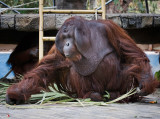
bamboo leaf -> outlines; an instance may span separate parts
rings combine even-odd
[[[9,84],[1,82],[0,81],[0,85],[7,87],[9,87]]]

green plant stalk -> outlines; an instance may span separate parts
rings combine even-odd
[[[114,103],[121,100],[134,94],[138,92],[136,91],[134,92],[125,94],[118,98],[108,102],[105,103],[108,104]]]
[[[9,87],[11,85],[1,82],[0,83],[0,88],[1,86],[1,85],[5,87]]]
[[[117,102],[118,101],[123,99],[136,93],[136,89],[132,89],[127,93],[116,99],[108,102],[93,102],[89,100],[91,99],[74,99],[65,94],[61,93],[60,93],[56,91],[51,87],[49,87],[52,92],[44,92],[43,90],[43,94],[38,94],[32,95],[30,101],[35,101],[40,100],[35,104],[42,104],[50,102],[50,101],[58,98],[63,98],[58,100],[60,101],[54,101],[53,104],[64,104],[62,103],[66,104],[69,103],[67,104],[72,104],[73,107],[73,103],[75,105],[83,106],[83,107],[87,105],[106,105]],[[1,103],[5,101],[5,96],[7,88],[12,84],[8,84],[1,82],[0,83],[0,101]],[[79,102],[66,102],[69,101],[74,101],[76,100]],[[64,99],[64,98],[68,98],[69,99]]]

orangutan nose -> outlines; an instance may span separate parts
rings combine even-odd
[[[69,46],[70,45],[68,41],[66,44],[66,46]]]
[[[71,56],[69,54],[65,54],[65,57],[69,58]]]

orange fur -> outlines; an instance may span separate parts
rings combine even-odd
[[[111,94],[111,98],[114,99],[130,90],[132,88],[140,86],[143,88],[140,95],[144,93],[148,94],[153,93],[158,83],[154,79],[151,72],[151,68],[149,62],[149,60],[142,50],[136,46],[136,43],[128,36],[124,30],[109,20],[99,20],[97,21],[89,21],[91,22],[102,23],[105,27],[105,32],[110,43],[115,50],[111,53],[105,56],[98,66],[95,72],[87,76],[83,76],[78,73],[74,68],[72,64],[72,60],[66,59],[57,49],[55,45],[53,46],[48,55],[43,58],[37,66],[36,68],[24,75],[24,79],[19,83],[12,86],[7,90],[7,94],[9,98],[18,100],[20,99],[27,100],[30,96],[30,95],[35,93],[39,93],[41,89],[47,90],[49,85],[54,86],[53,84],[56,84],[59,92],[63,92],[67,94],[72,97],[79,98],[85,98],[97,96],[97,93],[93,93],[98,91],[98,94],[103,95],[105,94],[105,91],[107,91]],[[73,24],[76,25],[76,18],[73,17],[67,20],[64,24],[66,24],[69,22],[74,21]],[[89,22],[82,18],[78,20],[85,22]],[[77,58],[79,61],[82,57],[78,54]]]

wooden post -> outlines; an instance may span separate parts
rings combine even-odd
[[[153,50],[153,45],[151,44],[149,44],[148,50],[151,51]]]
[[[106,9],[105,4],[105,0],[103,0],[101,1],[102,11],[102,19],[106,19]]]
[[[42,59],[43,55],[43,0],[39,0],[39,60]]]

